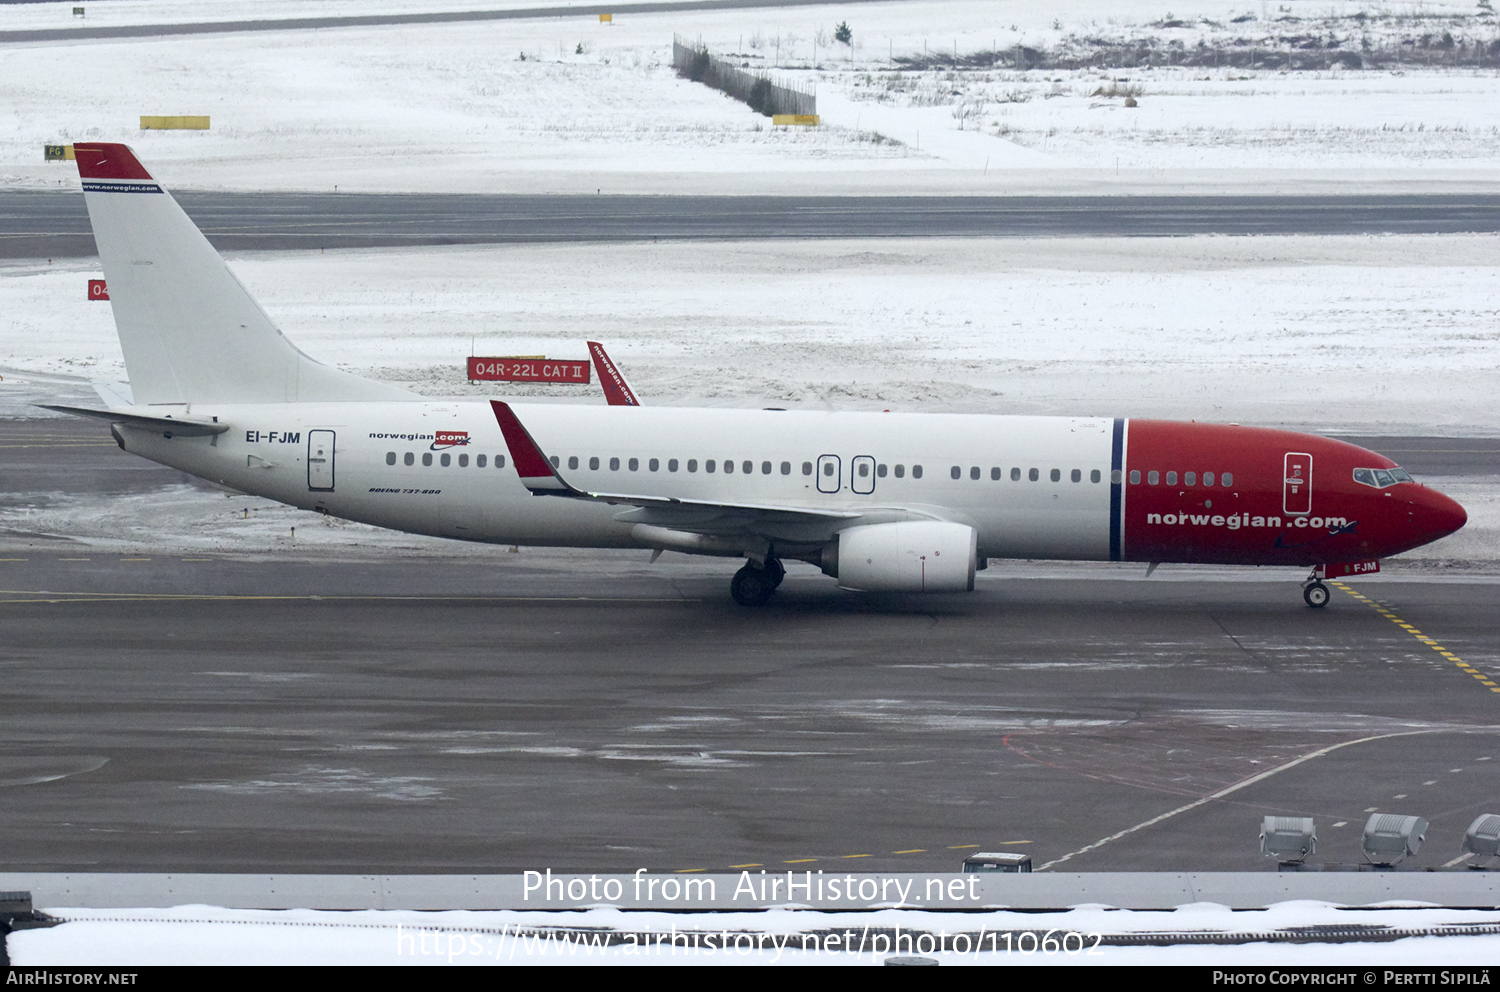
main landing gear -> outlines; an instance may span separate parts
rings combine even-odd
[[[744,606],[758,606],[767,602],[784,579],[785,569],[778,559],[768,556],[760,566],[752,558],[731,579],[730,593],[737,604]]]
[[[1308,606],[1314,608],[1321,608],[1327,605],[1331,595],[1330,591],[1322,580],[1324,576],[1323,567],[1316,567],[1303,584],[1303,597]]]

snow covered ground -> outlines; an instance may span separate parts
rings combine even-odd
[[[427,394],[488,396],[494,388],[465,381],[463,359],[471,353],[586,358],[584,339],[602,340],[648,403],[677,405],[778,406],[1181,418],[1382,433],[1500,434],[1500,236],[1125,239],[942,239],[452,247],[243,254],[231,266],[284,331],[316,358],[362,374],[402,381]],[[125,378],[109,305],[85,299],[93,259],[0,265],[0,306],[10,330],[0,340],[0,367],[110,379]],[[560,385],[551,394],[597,403],[597,393]]]
[[[70,922],[55,928],[17,932],[7,939],[12,965],[101,966],[275,964],[493,965],[498,964],[879,965],[889,953],[858,949],[862,928],[900,928],[914,945],[901,953],[912,954],[920,934],[964,934],[969,952],[932,952],[933,937],[919,951],[945,965],[1047,964],[1066,967],[1164,964],[1223,967],[1258,965],[1427,965],[1452,968],[1493,964],[1500,952],[1500,936],[1409,937],[1389,942],[1315,944],[1261,943],[1151,947],[1095,946],[1095,939],[1068,940],[1068,951],[1019,950],[974,952],[976,934],[1052,930],[1083,935],[1194,931],[1256,933],[1299,927],[1360,925],[1407,929],[1500,922],[1498,913],[1397,907],[1350,912],[1325,903],[1289,902],[1258,911],[1234,911],[1212,904],[1191,904],[1169,912],[1124,911],[1089,905],[1060,913],[949,914],[904,910],[838,914],[799,910],[734,913],[625,912],[604,907],[581,912],[254,911],[190,905],[167,910],[47,909]],[[534,928],[591,928],[584,946],[531,936]],[[661,944],[598,946],[610,930],[661,937]],[[684,937],[673,954],[669,940],[685,932],[696,935],[694,949]],[[844,949],[843,930],[853,933],[856,950]],[[823,949],[821,933],[832,931],[837,942]],[[803,934],[819,934],[803,951]]]
[[[1047,50],[1100,38],[1160,46],[1223,45],[1286,34],[1288,16],[1251,1],[1173,4],[1177,19],[1166,22],[1156,3],[905,0],[841,6],[624,14],[609,26],[591,17],[5,45],[0,58],[0,188],[76,183],[71,164],[43,164],[41,145],[82,140],[129,141],[160,177],[179,187],[529,192],[605,189],[615,192],[1139,192],[1308,190],[1493,189],[1500,160],[1500,133],[1491,111],[1500,95],[1500,71],[1475,65],[1289,72],[1268,68],[1163,67],[1126,70],[904,67],[923,53]],[[677,78],[669,65],[673,33],[817,91],[823,127],[781,130],[716,91]],[[1311,20],[1296,28],[1350,41],[1354,16],[1369,6],[1374,19],[1357,22],[1376,47],[1445,30],[1467,45],[1492,39],[1495,27],[1470,4],[1393,2],[1378,5],[1292,6]],[[355,4],[240,0],[206,6],[162,0],[115,0],[90,6],[89,25],[349,13]],[[65,4],[0,5],[0,29],[75,23]],[[138,116],[150,114],[210,114],[208,132],[138,131]],[[357,6],[361,12],[433,10],[439,0],[386,0]],[[854,30],[852,46],[830,40],[839,21]]]

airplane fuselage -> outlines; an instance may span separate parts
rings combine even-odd
[[[1352,444],[1295,432],[1222,425],[1100,418],[615,407],[527,403],[515,409],[568,484],[592,492],[858,512],[861,525],[920,516],[974,527],[979,557],[1303,566],[1386,557],[1433,540],[1463,525],[1463,509],[1443,495],[1404,478],[1391,460]],[[621,548],[654,546],[650,508],[535,496],[520,482],[488,401],[432,401],[153,406],[151,412],[230,425],[227,433],[174,438],[124,425],[114,428],[126,450],[241,491],[343,518],[408,532],[503,544]],[[760,524],[773,553],[796,557],[830,539],[839,521]],[[731,541],[708,553],[739,554]]]

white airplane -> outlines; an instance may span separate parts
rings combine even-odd
[[[1378,569],[1378,559],[1437,539],[1463,526],[1467,515],[1455,501],[1415,482],[1389,459],[1351,444],[1303,434],[1245,427],[1103,418],[691,409],[638,406],[627,385],[607,406],[431,399],[320,364],[297,349],[262,311],[192,222],[123,144],[84,143],[74,150],[130,380],[128,396],[101,389],[109,409],[51,408],[107,421],[120,448],[231,488],[330,515],[409,532],[510,545],[635,548],[746,559],[730,585],[737,603],[765,603],[783,579],[783,560],[807,561],[852,590],[922,592],[968,591],[989,558],[1298,565],[1314,569],[1302,588],[1309,606],[1328,602],[1323,576]]]

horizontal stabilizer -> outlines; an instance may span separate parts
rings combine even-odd
[[[43,408],[67,414],[101,420],[168,436],[194,437],[220,434],[229,431],[229,425],[220,423],[141,415],[114,410],[99,410],[58,405],[42,404]]]

